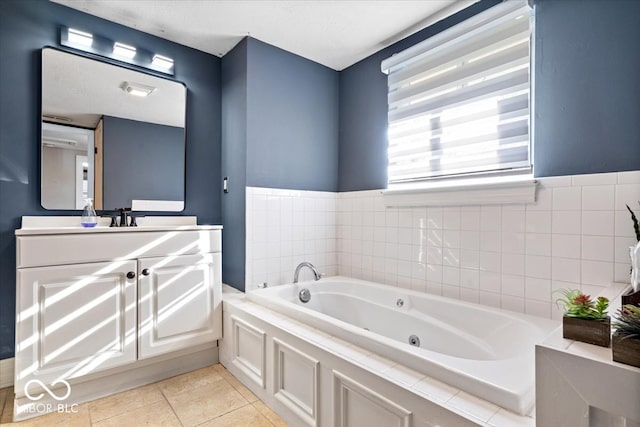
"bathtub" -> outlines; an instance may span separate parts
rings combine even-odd
[[[534,347],[560,326],[560,322],[516,313],[442,297],[344,277],[332,277],[319,280],[257,290],[247,293],[248,299],[385,357],[524,416],[533,409],[535,397],[535,372]],[[306,304],[300,301],[298,294],[304,287],[310,291],[310,299]]]

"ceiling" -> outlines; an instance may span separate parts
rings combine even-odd
[[[337,70],[341,70],[445,17],[466,7],[477,0],[265,0],[168,0],[160,1],[138,0],[50,0],[117,23],[221,57],[234,47],[241,39],[247,35]]]

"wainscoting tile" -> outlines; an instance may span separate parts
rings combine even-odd
[[[614,214],[613,209],[609,211],[582,211],[582,234],[585,235],[612,236],[614,233]]]
[[[597,186],[586,186],[582,187],[582,210],[585,211],[595,210],[610,211],[614,209],[615,185],[599,185]]]
[[[252,199],[252,228],[248,229],[247,242],[247,290],[266,280],[271,285],[290,281],[297,255],[318,265],[324,270],[429,293],[501,306],[507,309],[550,317],[557,316],[556,309],[547,309],[549,290],[560,284],[593,290],[603,289],[615,280],[626,281],[625,269],[628,247],[634,238],[632,225],[625,204],[636,204],[640,197],[640,171],[540,178],[537,202],[531,205],[421,207],[397,209],[384,207],[380,190],[337,193],[328,193],[254,188],[246,194]],[[266,230],[268,220],[272,220],[280,232]],[[286,224],[290,210],[293,226],[289,232]]]
[[[614,239],[613,235],[601,236],[582,235],[582,260],[603,261],[612,262],[614,259]]]
[[[618,174],[614,172],[610,173],[603,173],[572,176],[572,186],[588,186],[599,185],[616,184],[618,180]]]
[[[626,209],[627,204],[631,209],[635,210],[640,208],[640,205],[638,205],[640,198],[640,184],[637,183],[633,184],[623,184],[615,186],[615,210],[624,211],[628,213]]]
[[[579,187],[557,187],[553,189],[553,195],[552,202],[553,210],[560,211],[578,211],[582,210],[582,189]]]
[[[627,171],[625,172],[618,172],[618,184],[640,184],[640,171]]]
[[[581,235],[581,223],[582,219],[580,211],[562,210],[554,210],[552,213],[552,233],[557,234],[564,234]]]
[[[580,259],[581,255],[581,242],[580,235],[564,234],[552,234],[551,239],[551,256],[555,258],[559,257],[576,259]]]

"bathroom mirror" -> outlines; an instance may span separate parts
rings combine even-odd
[[[47,209],[82,209],[86,198],[93,198],[96,210],[112,210],[125,207],[143,211],[183,211],[184,204],[186,87],[181,83],[51,48],[43,48],[42,53],[42,106],[41,169],[41,205]]]

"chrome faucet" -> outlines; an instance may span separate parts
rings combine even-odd
[[[302,262],[295,268],[293,283],[297,283],[299,279],[299,275],[300,271],[303,267],[307,267],[311,269],[314,275],[314,280],[318,281],[321,277],[321,275],[315,267],[314,265],[309,262]]]

